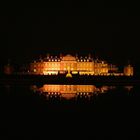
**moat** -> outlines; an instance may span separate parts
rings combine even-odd
[[[65,84],[49,84],[31,83],[29,84],[25,82],[19,83],[4,83],[0,85],[0,92],[1,127],[6,134],[10,136],[19,136],[24,135],[32,136],[49,137],[53,138],[54,133],[63,137],[62,130],[67,136],[73,132],[70,136],[83,137],[87,138],[87,135],[100,138],[102,132],[102,136],[107,135],[108,133],[126,136],[129,132],[129,134],[133,134],[137,132],[136,126],[139,127],[139,116],[140,96],[139,94],[140,90],[139,85],[125,84],[116,85],[112,84],[89,84],[83,85],[83,83],[77,85]],[[59,129],[61,126],[61,130]]]

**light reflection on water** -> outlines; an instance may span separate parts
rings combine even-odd
[[[94,85],[58,85],[46,84],[41,87],[37,87],[36,85],[32,85],[31,88],[31,90],[40,94],[46,96],[47,99],[56,97],[56,98],[58,97],[63,98],[68,100],[71,99],[80,97],[84,97],[89,98],[95,95],[106,93],[111,90],[117,89],[116,88],[116,86],[102,86],[98,87]],[[124,90],[125,88],[128,92],[134,87],[132,86],[124,86]]]
[[[133,86],[124,86],[124,87],[128,92],[132,90],[133,88]]]
[[[90,133],[90,128],[94,126],[96,130],[100,133],[100,126],[103,127],[103,133],[106,128],[107,124],[108,126],[110,119],[112,125],[108,128],[116,128],[116,132],[118,133],[118,127],[114,126],[115,119],[117,125],[119,121],[119,128],[122,124],[127,127],[122,127],[122,131],[129,129],[128,124],[135,123],[134,120],[139,120],[139,107],[140,103],[139,101],[140,91],[139,86],[132,86],[128,85],[124,86],[120,85],[115,86],[91,85],[50,85],[52,84],[44,85],[31,85],[33,86],[23,84],[25,85],[18,85],[14,86],[12,85],[8,85],[0,86],[1,92],[0,97],[1,109],[1,113],[4,119],[4,127],[6,122],[10,127],[10,131],[17,132],[19,131],[13,129],[11,126],[15,125],[16,120],[19,125],[15,128],[21,130],[19,126],[23,127],[20,121],[23,120],[26,120],[22,122],[27,126],[23,129],[24,134],[27,129],[28,124],[31,124],[32,127],[29,127],[29,133],[33,129],[33,134],[37,133],[38,135],[38,130],[40,130],[40,135],[45,134],[46,137],[46,132],[50,133],[43,128],[47,126],[48,129],[53,132],[52,126],[58,126],[57,131],[62,126],[62,122],[67,125],[62,128],[68,128],[72,121],[72,126],[76,126],[75,133],[79,129],[78,137],[81,131],[83,133],[83,125],[87,131],[86,137],[89,133],[93,134],[93,129]],[[111,130],[107,130],[106,135]],[[49,99],[55,97],[55,100]],[[87,125],[84,126],[84,124],[90,124],[89,126]],[[84,96],[86,99],[80,98]],[[62,101],[58,99],[63,98]],[[126,94],[130,92],[132,94]],[[50,121],[50,127],[48,124]],[[11,121],[13,123],[8,123]]]

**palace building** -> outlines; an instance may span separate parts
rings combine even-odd
[[[57,56],[54,57],[54,56],[47,55],[44,59],[40,59],[37,61],[32,62],[30,65],[30,74],[45,75],[50,75],[65,74],[69,73],[71,74],[88,75],[106,75],[106,76],[111,74],[112,73],[117,76],[119,75],[123,75],[123,73],[118,73],[118,69],[115,65],[109,64],[105,61],[96,59],[94,60],[90,55],[83,57],[74,56],[67,54],[69,55],[62,56],[61,54],[59,57]]]

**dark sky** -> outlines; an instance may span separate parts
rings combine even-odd
[[[123,4],[120,6],[116,3],[112,3],[112,7],[107,6],[110,4],[103,1],[95,4],[88,1],[85,3],[72,3],[68,2],[56,3],[50,7],[48,5],[44,8],[13,8],[1,9],[0,22],[0,61],[7,61],[7,59],[11,59],[11,61],[19,62],[23,62],[30,61],[32,58],[49,53],[55,54],[60,53],[75,53],[86,54],[90,53],[99,57],[110,61],[119,63],[124,62],[128,60],[135,62],[139,61],[139,50],[140,26],[139,28],[140,23],[137,8],[132,8],[130,4]]]

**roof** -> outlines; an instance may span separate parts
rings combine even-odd
[[[76,58],[73,56],[69,54],[65,56],[62,58],[62,61],[76,61]]]

